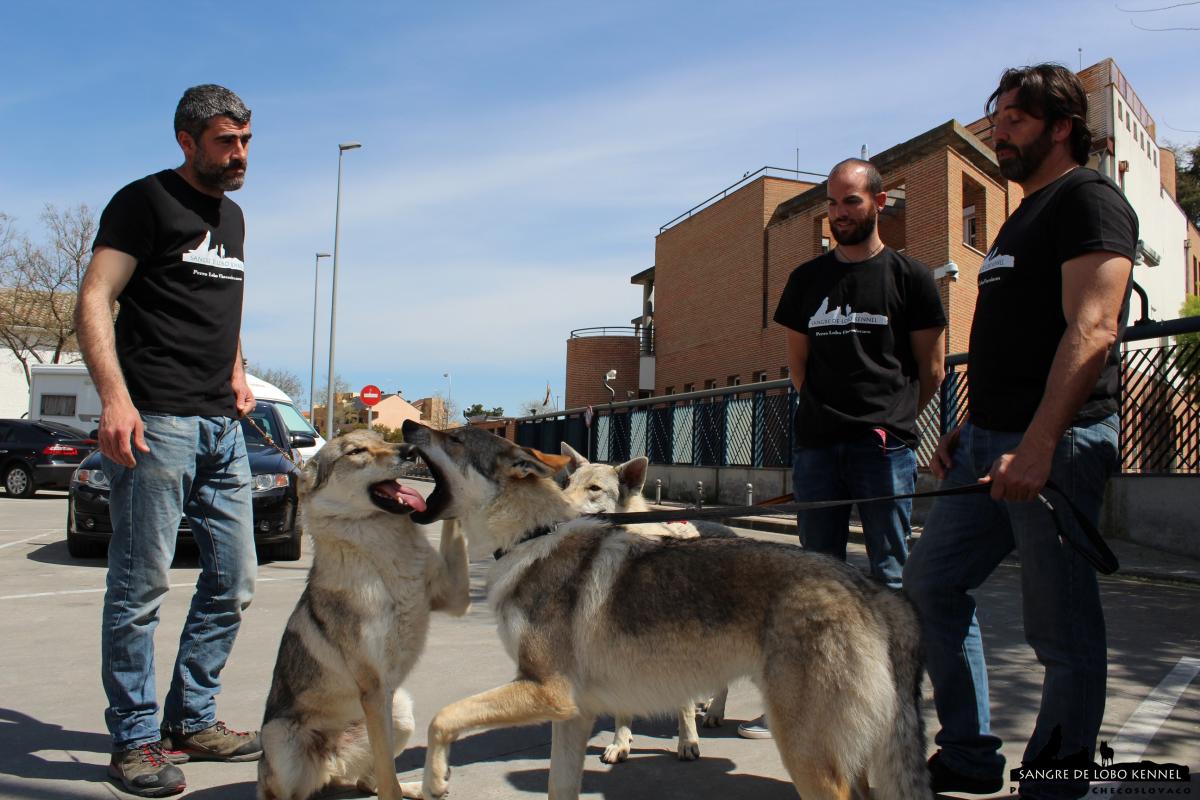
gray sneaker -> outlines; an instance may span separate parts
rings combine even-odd
[[[219,721],[210,727],[187,734],[172,732],[164,728],[162,732],[162,746],[168,750],[178,751],[190,760],[197,761],[201,760],[231,762],[255,761],[261,758],[262,752],[258,731],[243,732],[230,729],[223,722]]]
[[[737,731],[740,737],[750,739],[771,739],[772,735],[769,729],[765,714],[756,719],[739,724]]]
[[[153,742],[136,748],[113,753],[107,773],[128,792],[143,797],[163,797],[178,794],[185,790],[186,782],[182,771],[168,760],[160,742]]]

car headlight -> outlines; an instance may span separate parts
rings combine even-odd
[[[94,488],[101,489],[109,489],[109,480],[106,474],[100,469],[77,469],[72,477],[72,483],[77,484],[86,484]]]
[[[275,473],[271,474],[263,474],[253,475],[252,482],[253,491],[258,492],[262,492],[278,488],[283,488],[287,487],[289,480],[288,474],[284,473]]]

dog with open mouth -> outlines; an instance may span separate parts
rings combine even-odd
[[[306,800],[319,791],[349,788],[376,793],[384,800],[421,797],[420,784],[399,784],[393,763],[414,729],[411,700],[400,686],[423,652],[431,610],[463,615],[470,605],[467,546],[454,520],[443,524],[439,547],[435,549],[413,517],[429,510],[420,493],[398,481],[418,455],[410,445],[387,443],[375,432],[355,431],[330,441],[304,465],[300,485],[300,513],[314,544],[313,561],[306,586],[284,629],[260,733],[263,750],[258,776],[258,800]]]
[[[449,746],[462,732],[552,721],[549,797],[570,800],[579,796],[586,750],[597,714],[667,714],[744,676],[762,693],[778,753],[804,800],[847,799],[854,790],[886,800],[931,799],[920,699],[920,628],[908,600],[839,561],[792,545],[739,537],[651,538],[581,515],[553,479],[567,459],[520,446],[479,429],[432,430],[410,421],[403,425],[404,438],[418,449],[437,480],[425,511],[412,515],[421,523],[457,517],[471,548],[493,549],[498,557],[489,574],[488,594],[503,645],[518,667],[514,681],[442,708],[429,724],[423,789],[426,800],[446,795]]]

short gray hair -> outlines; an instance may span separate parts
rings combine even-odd
[[[234,92],[224,87],[213,84],[203,84],[186,89],[178,104],[174,119],[174,132],[186,131],[195,141],[199,141],[210,119],[217,116],[226,116],[241,125],[247,124],[251,117],[251,112]]]

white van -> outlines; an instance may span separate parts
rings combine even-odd
[[[295,407],[290,397],[277,387],[247,373],[247,384],[257,400],[261,402],[270,402],[278,408],[289,433],[306,435],[314,438],[316,443],[311,447],[297,449],[306,461],[314,455],[326,442],[323,438]]]
[[[97,427],[101,410],[100,398],[84,364],[34,364],[31,370],[29,420],[58,422],[86,433]],[[247,383],[257,399],[273,403],[278,407],[290,432],[311,436],[317,441],[314,447],[298,448],[306,461],[326,442],[295,407],[290,397],[275,386],[247,373]]]

